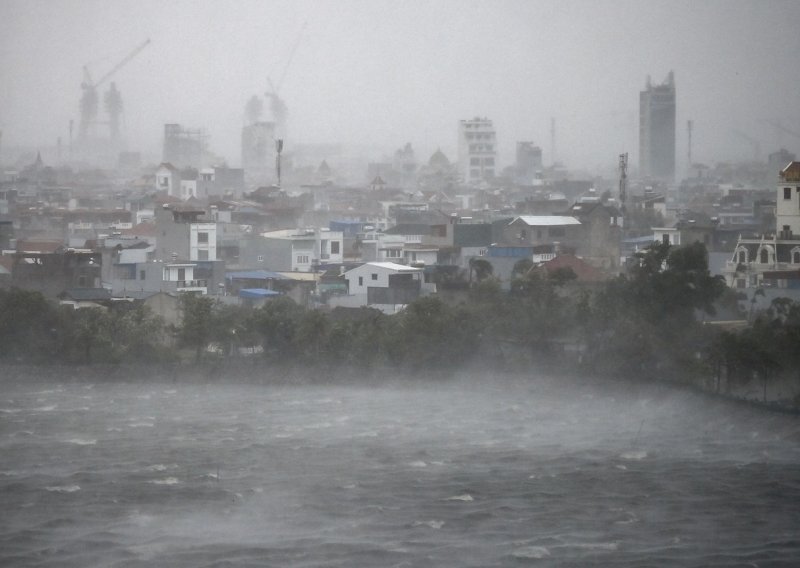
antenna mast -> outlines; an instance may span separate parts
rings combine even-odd
[[[627,186],[627,178],[628,156],[627,152],[619,155],[619,191],[620,209],[624,220],[626,212]]]

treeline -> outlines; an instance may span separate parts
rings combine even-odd
[[[737,295],[709,272],[706,249],[699,243],[677,248],[657,243],[639,255],[628,273],[591,288],[581,287],[570,269],[546,275],[520,262],[508,291],[502,289],[489,270],[482,270],[463,301],[448,303],[437,296],[422,297],[394,316],[371,309],[321,311],[301,307],[287,297],[277,297],[254,309],[217,303],[212,297],[188,295],[181,297],[182,319],[178,326],[170,326],[144,306],[121,302],[111,310],[60,308],[37,293],[16,289],[0,290],[0,360],[17,363],[132,364],[221,361],[247,357],[268,369],[280,365],[316,365],[325,368],[395,369],[408,372],[454,370],[470,365],[519,370],[535,366],[549,366],[602,375],[692,381],[722,391],[759,378],[765,386],[779,375],[800,381],[800,305],[786,300],[775,301],[769,310],[753,315],[752,324],[737,332],[702,324],[703,314],[714,314],[718,307],[739,311]]]

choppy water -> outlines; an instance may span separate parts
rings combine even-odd
[[[111,384],[2,384],[0,409],[0,565],[69,567],[336,566],[431,566],[796,566],[800,561],[800,430],[798,418],[748,409],[665,388],[631,389],[539,379],[523,382],[480,376],[474,380],[431,386],[353,387],[204,386]]]

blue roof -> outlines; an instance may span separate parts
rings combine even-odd
[[[242,279],[247,280],[266,280],[270,279],[277,280],[285,280],[287,278],[279,273],[265,270],[254,270],[250,271],[246,271],[230,272],[226,273],[226,280],[238,280]]]
[[[237,295],[241,298],[257,299],[270,297],[280,295],[280,293],[275,291],[262,288],[250,288],[246,289],[241,289]]]

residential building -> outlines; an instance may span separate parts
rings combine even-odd
[[[215,222],[206,221],[201,219],[206,213],[203,209],[188,204],[183,206],[164,206],[160,209],[156,210],[157,244],[154,254],[155,259],[166,261],[178,259],[193,261],[217,261],[216,249],[217,243],[217,226]]]
[[[650,177],[672,181],[675,175],[676,135],[676,92],[673,72],[670,71],[664,83],[660,85],[652,85],[649,75],[645,90],[640,92],[639,172],[641,177]]]
[[[239,265],[246,268],[256,268],[274,271],[290,271],[309,272],[318,270],[326,265],[334,265],[343,263],[343,235],[341,231],[331,231],[327,229],[307,228],[309,229],[286,229],[266,232],[246,237],[240,242]]]
[[[794,161],[781,170],[776,192],[777,204],[776,226],[774,233],[746,238],[740,236],[735,249],[724,269],[725,280],[729,286],[739,288],[770,287],[777,288],[800,289],[800,162]]]
[[[351,307],[368,306],[373,307],[387,313],[395,313],[417,298],[423,293],[424,281],[424,274],[421,268],[407,266],[390,262],[370,262],[343,273],[348,283],[348,296],[332,296],[329,302],[331,306]],[[424,288],[430,291],[435,290],[435,285],[429,285]]]
[[[470,120],[460,120],[458,134],[458,152],[459,174],[465,184],[475,184],[495,176],[497,151],[496,132],[490,119],[476,117]]]
[[[180,190],[180,183],[181,179],[179,170],[169,162],[162,162],[157,169],[155,175],[155,187],[156,191],[164,192],[171,197],[178,197]]]
[[[99,288],[101,284],[101,267],[102,257],[100,253],[84,249],[66,249],[62,247],[52,252],[35,252],[22,250],[12,254],[13,262],[11,270],[10,286],[37,291],[50,298],[55,298],[67,289],[80,288]]]

